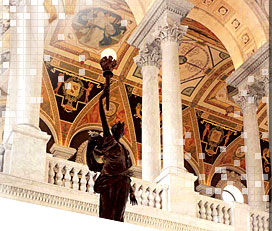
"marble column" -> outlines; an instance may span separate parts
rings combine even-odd
[[[240,87],[239,91],[239,95],[235,96],[234,99],[241,107],[243,115],[243,126],[244,130],[243,132],[245,152],[246,168],[247,183],[248,193],[248,204],[253,208],[261,210],[265,210],[264,192],[263,171],[261,151],[259,133],[259,129],[257,115],[257,105],[260,100],[265,96],[265,85],[263,81],[258,80],[251,83],[247,83]]]
[[[160,117],[159,100],[158,77],[159,72],[161,63],[161,57],[159,45],[154,42],[152,43],[147,43],[144,48],[140,50],[140,54],[136,57],[134,59],[137,65],[141,68],[142,72],[143,79],[142,92],[142,179],[148,181],[152,181],[159,176],[161,168],[161,152],[160,129]]]
[[[45,175],[46,144],[49,139],[49,135],[39,130],[40,104],[42,102],[41,93],[44,41],[44,9],[42,0],[33,1],[27,0],[15,1],[11,7],[10,19],[11,23],[10,33],[11,41],[11,56],[7,106],[5,116],[4,138],[3,142],[5,147],[4,168],[5,173],[34,180],[44,181]]]
[[[168,211],[194,216],[196,213],[196,208],[191,206],[195,202],[197,194],[194,190],[194,183],[197,177],[187,171],[184,167],[183,129],[182,114],[181,89],[180,84],[179,59],[179,49],[181,42],[181,38],[185,35],[187,28],[186,26],[182,26],[177,23],[170,24],[166,23],[164,27],[159,27],[159,32],[156,40],[160,42],[162,53],[162,112],[163,134],[163,169],[160,175],[155,181],[169,186],[168,195]]]
[[[179,62],[179,49],[182,37],[186,34],[187,27],[175,23],[172,25],[168,24],[162,27],[159,27],[159,33],[157,39],[161,43],[162,57],[162,109],[163,131],[163,169],[167,168],[184,169],[183,133],[182,112],[180,79]]]

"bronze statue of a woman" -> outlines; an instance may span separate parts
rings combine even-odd
[[[101,173],[94,183],[94,190],[96,193],[100,193],[100,198],[99,217],[124,222],[124,215],[126,204],[128,200],[128,196],[130,195],[130,203],[133,205],[137,204],[137,201],[130,183],[131,182],[130,177],[132,174],[129,168],[133,165],[128,150],[120,143],[120,139],[124,134],[124,122],[118,122],[111,127],[111,134],[107,122],[103,105],[103,99],[109,95],[109,87],[106,85],[99,100],[99,108],[103,131],[103,138],[99,135],[95,135],[90,137],[87,150],[87,162],[90,170],[96,171],[100,171]],[[104,164],[94,164],[91,158],[90,154],[93,150],[97,155],[103,155]]]

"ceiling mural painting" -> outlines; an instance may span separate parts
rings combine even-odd
[[[53,36],[49,39],[50,41],[49,46],[63,54],[67,52],[71,58],[78,60],[80,56],[84,56],[84,62],[89,65],[93,62],[99,62],[101,52],[106,48],[110,48],[116,51],[118,58],[119,66],[129,47],[129,45],[125,42],[136,26],[134,18],[125,1],[121,0],[111,1],[102,0],[100,1],[93,1],[91,5],[86,7],[73,15],[66,20],[59,20],[54,30]]]
[[[59,144],[79,148],[82,142],[86,140],[88,129],[101,129],[98,101],[105,82],[99,63],[101,52],[108,47],[116,51],[118,64],[111,80],[111,94],[110,109],[106,115],[110,125],[120,120],[126,123],[124,139],[131,149],[138,164],[141,165],[141,131],[142,109],[142,78],[141,69],[136,66],[133,59],[138,53],[137,49],[128,45],[126,41],[136,26],[134,17],[124,0],[102,0],[96,5],[87,6],[70,15],[64,20],[57,20],[53,29],[53,35],[47,34],[49,42],[45,48],[45,54],[50,57],[45,64],[42,94],[44,98],[44,103],[41,107],[42,112],[54,121],[54,127],[58,136]],[[201,24],[190,18],[187,18],[181,23],[189,27],[181,45],[179,54],[180,76],[183,112],[184,149],[188,163],[198,169],[198,173],[207,175],[204,179],[199,179],[199,183],[210,184],[215,171],[215,167],[221,166],[230,167],[240,173],[245,172],[245,154],[243,150],[243,141],[240,136],[242,131],[243,125],[242,117],[234,117],[234,111],[239,111],[240,107],[231,98],[238,90],[226,85],[225,80],[234,70],[234,65],[229,53],[215,34]],[[261,104],[258,109],[258,118],[261,132],[267,131],[267,117],[265,104]],[[270,167],[267,138],[262,138],[262,155],[265,175]],[[158,84],[161,103],[161,93],[162,77],[160,72]],[[249,34],[248,48],[252,42],[250,33]],[[74,142],[76,136],[80,143]]]
[[[230,122],[227,124],[230,126],[226,126],[226,121],[221,120],[220,122],[225,122],[223,123],[217,123],[213,120],[209,120],[214,116],[209,115],[209,114],[202,111],[196,111],[198,118],[198,125],[199,129],[201,146],[202,150],[200,156],[203,161],[209,164],[213,164],[218,157],[220,153],[224,152],[229,144],[234,140],[241,135],[241,131],[233,128],[235,125]]]
[[[125,33],[127,29],[124,22],[122,26],[122,17],[110,11],[106,10],[102,8],[88,8],[90,9],[85,9],[78,12],[72,23],[72,27],[79,43],[85,46],[99,50],[109,46],[117,44]]]
[[[93,97],[102,90],[101,84],[99,82],[86,78],[83,76],[77,75],[70,71],[66,70],[63,68],[59,68],[59,65],[54,66],[54,62],[46,62],[46,70],[50,78],[52,86],[58,107],[60,119],[68,121],[72,123],[78,114],[91,99]]]

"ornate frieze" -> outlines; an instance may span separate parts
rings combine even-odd
[[[134,58],[135,64],[142,68],[144,66],[155,66],[158,68],[160,68],[161,64],[161,58],[162,60],[161,53],[161,52],[159,44],[157,42],[153,41],[152,43],[146,43],[143,49],[140,50],[140,54]]]
[[[158,35],[156,38],[157,41],[164,42],[169,41],[176,42],[180,45],[183,38],[187,31],[187,26],[180,25],[176,22],[171,25],[167,23],[165,26],[159,26],[158,31]]]

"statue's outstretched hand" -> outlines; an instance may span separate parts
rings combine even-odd
[[[135,195],[132,191],[130,194],[130,204],[134,205],[138,205],[138,203],[136,199]]]

